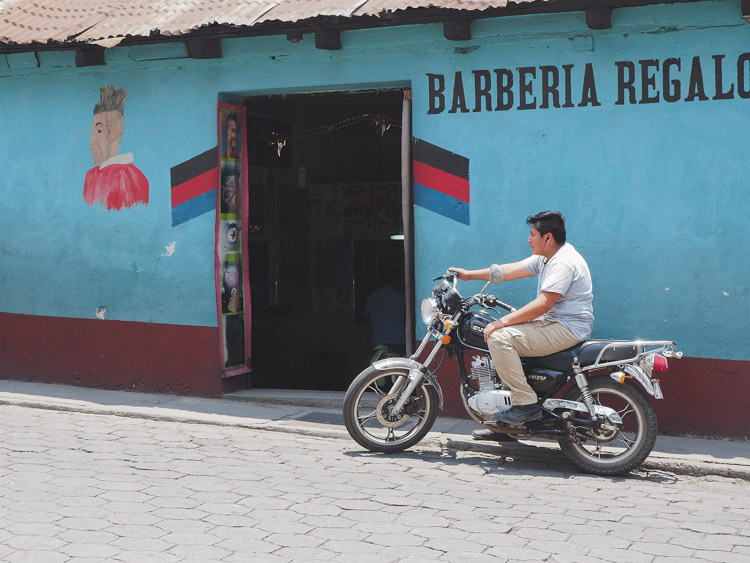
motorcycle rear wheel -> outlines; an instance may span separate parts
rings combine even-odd
[[[345,425],[351,437],[360,445],[371,451],[387,453],[393,453],[405,450],[422,440],[432,427],[438,414],[439,402],[437,390],[431,385],[420,383],[405,404],[401,412],[394,416],[389,413],[388,407],[398,401],[398,393],[390,395],[381,388],[383,380],[390,382],[392,375],[394,380],[403,375],[405,381],[408,376],[408,370],[402,369],[378,370],[371,366],[358,375],[349,387],[345,395],[343,412]]]
[[[559,444],[566,458],[585,472],[599,475],[612,476],[624,474],[640,466],[650,453],[656,440],[658,427],[655,411],[645,393],[633,384],[629,383],[620,384],[602,375],[599,379],[593,378],[589,385],[589,390],[596,404],[613,408],[624,421],[614,432],[596,434],[589,428],[582,426],[575,427],[579,438],[583,435],[586,439],[575,442],[560,439]],[[565,395],[566,400],[583,401],[579,387],[573,387]]]

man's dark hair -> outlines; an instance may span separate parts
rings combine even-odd
[[[236,126],[240,127],[239,126],[239,125],[237,117],[234,113],[227,113],[226,120],[226,124],[228,128],[230,122],[234,122]]]
[[[529,217],[525,221],[537,230],[542,235],[550,233],[556,242],[561,245],[566,242],[566,235],[565,218],[559,211],[545,211]]]

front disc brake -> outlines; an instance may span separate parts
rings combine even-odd
[[[393,428],[399,427],[403,424],[410,418],[409,415],[402,411],[403,412],[392,414],[391,411],[391,407],[396,404],[400,396],[396,393],[387,395],[381,399],[376,407],[376,415],[378,420],[384,427]]]

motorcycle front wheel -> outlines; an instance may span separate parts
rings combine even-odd
[[[400,388],[391,393],[390,384],[401,376],[405,386],[408,376],[408,370],[404,369],[378,370],[371,366],[358,375],[349,387],[345,395],[343,412],[346,428],[350,435],[357,443],[371,451],[387,453],[400,452],[418,443],[430,430],[438,414],[439,402],[438,393],[434,387],[423,382],[419,384],[400,412],[394,414],[390,412],[390,407],[398,401]]]
[[[644,392],[631,383],[621,384],[602,376],[591,380],[589,390],[595,403],[615,410],[624,422],[616,428],[608,431],[600,430],[595,431],[585,426],[574,426],[577,441],[560,440],[559,444],[566,458],[585,472],[600,475],[611,476],[624,474],[640,466],[652,450],[657,436],[657,418],[653,407]],[[564,397],[569,400],[583,401],[579,387],[572,387]]]

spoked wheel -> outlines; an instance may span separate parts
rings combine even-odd
[[[559,442],[564,455],[573,463],[586,472],[601,475],[619,475],[637,468],[647,457],[653,448],[657,435],[657,418],[652,405],[644,393],[634,385],[629,383],[621,384],[602,377],[600,381],[593,380],[588,387],[595,404],[611,408],[617,412],[622,420],[622,424],[608,430],[596,430],[583,426],[574,426],[578,442],[563,440]],[[581,393],[579,387],[573,387],[564,397],[569,400],[582,401]],[[588,416],[577,412],[577,416]]]
[[[344,417],[346,428],[353,439],[368,450],[387,453],[403,451],[417,443],[429,432],[436,418],[439,405],[438,393],[432,385],[419,384],[399,413],[391,413],[391,408],[399,399],[399,389],[392,393],[383,388],[383,377],[387,381],[396,380],[401,375],[405,384],[409,372],[404,369],[380,370],[370,367],[357,376],[347,390],[344,401]]]

